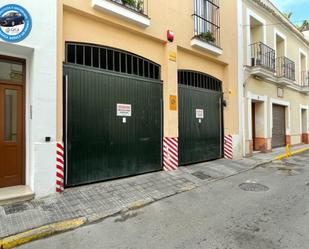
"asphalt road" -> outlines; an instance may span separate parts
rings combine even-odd
[[[22,249],[97,249],[130,248],[134,249],[145,248],[149,249],[176,248],[239,249],[309,249],[309,154],[303,156],[295,157],[294,162],[299,164],[284,165],[272,164],[203,186],[192,191],[159,201],[141,209],[110,218],[96,224],[85,226],[79,229],[41,240],[30,243],[20,247]],[[246,191],[240,188],[241,183],[260,183],[267,187],[252,184],[243,187],[248,190],[264,190],[259,192],[253,191]]]

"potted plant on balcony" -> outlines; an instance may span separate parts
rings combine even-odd
[[[207,41],[208,42],[215,43],[216,39],[217,38],[215,38],[213,33],[209,31],[201,33],[200,33],[199,37]]]
[[[135,0],[122,0],[122,4],[130,8],[135,8],[136,2]]]
[[[143,1],[139,0],[122,0],[122,4],[138,12],[142,13],[143,11]]]
[[[143,1],[139,0],[138,0],[136,4],[136,8],[138,12],[143,13],[144,11]]]

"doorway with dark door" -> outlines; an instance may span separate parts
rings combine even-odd
[[[267,123],[267,119],[266,109],[265,111],[266,104],[264,101],[256,100],[252,100],[251,105],[251,112],[252,118],[251,116],[252,124],[252,147],[253,152],[267,152],[268,148],[267,143],[267,133],[266,129]]]
[[[285,113],[286,111],[286,107],[284,106],[273,104],[273,117],[272,140],[272,146],[273,148],[284,147],[286,144],[286,117]]]
[[[24,164],[24,98],[25,64],[24,60],[4,56],[0,56],[0,187],[7,187],[19,185],[23,185],[25,181]]]
[[[256,103],[254,102],[252,102],[252,108],[251,106],[252,110],[252,137],[253,147],[253,151],[257,151],[256,138],[256,110],[255,106],[256,108]]]
[[[306,108],[301,108],[301,143],[309,144],[308,143],[308,109]]]

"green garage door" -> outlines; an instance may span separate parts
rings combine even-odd
[[[135,55],[112,49],[78,44],[67,44],[67,60],[64,66],[66,111],[65,115],[66,125],[65,129],[66,159],[66,186],[71,186],[128,176],[162,169],[161,157],[162,125],[162,83],[159,79],[159,66]],[[87,56],[92,59],[87,64]]]
[[[181,70],[178,74],[179,92],[179,159],[180,165],[186,165],[211,160],[222,158],[223,134],[222,100],[223,96],[221,89],[221,82],[218,80],[208,75],[197,72]]]

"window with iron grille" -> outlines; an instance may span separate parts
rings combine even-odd
[[[211,90],[219,92],[222,92],[222,82],[218,79],[210,75],[199,72],[188,70],[179,70],[178,73],[178,84],[190,86],[200,88]]]
[[[195,36],[213,45],[220,47],[220,9],[219,0],[195,0],[194,12],[193,17],[194,15],[194,24]]]
[[[159,80],[161,79],[160,70],[160,65],[157,64],[149,60],[134,54],[128,52],[113,48],[108,47],[89,44],[77,43],[72,43],[68,42],[70,43],[66,43],[66,63],[71,63],[110,71],[144,77]]]

